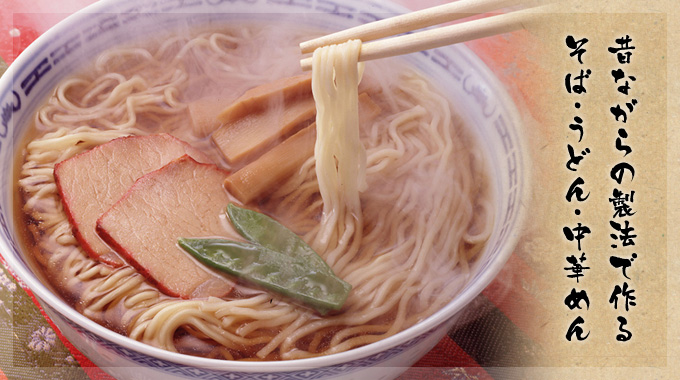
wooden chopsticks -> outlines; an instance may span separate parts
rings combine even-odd
[[[359,61],[364,61],[406,54],[522,29],[531,13],[525,10],[503,14],[429,30],[403,35],[388,39],[374,40],[472,16],[509,6],[517,5],[519,0],[460,0],[454,2],[362,25],[300,43],[302,53],[309,53],[322,46],[344,42],[351,39],[359,39],[363,41]],[[303,70],[311,69],[311,57],[300,60]]]

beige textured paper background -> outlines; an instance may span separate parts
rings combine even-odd
[[[608,15],[594,14],[549,16],[536,30],[547,36],[566,36],[569,31],[577,38],[589,37],[582,65],[568,55],[569,51],[563,43],[564,37],[556,38],[545,59],[551,70],[543,85],[553,95],[543,99],[544,114],[539,115],[543,136],[532,142],[536,149],[535,179],[543,185],[536,192],[537,212],[532,214],[541,222],[533,237],[533,254],[541,258],[537,269],[550,280],[546,299],[550,307],[545,329],[549,362],[561,365],[665,365],[666,281],[662,268],[666,267],[665,179],[666,103],[664,88],[666,83],[665,66],[665,33],[646,33],[650,25],[665,25],[665,15],[645,14]],[[627,192],[635,191],[632,205],[635,215],[621,219],[613,219],[613,208],[609,200],[615,187]],[[626,35],[631,35],[634,48],[630,65],[619,65],[615,55],[607,51],[615,39]],[[608,302],[613,289],[625,281],[635,290],[636,304],[626,312],[621,299],[617,310]],[[617,233],[609,224],[610,220],[629,221],[636,235],[634,246],[622,246],[621,242],[612,240],[609,233]],[[591,307],[581,310],[569,310],[562,302],[573,287],[587,290]],[[588,93],[581,94],[567,93],[563,78],[568,74],[576,75],[582,70],[591,70],[591,76],[584,82]],[[571,266],[564,257],[574,255],[579,258],[582,251],[587,256],[583,266],[589,267],[577,284],[563,268]],[[578,315],[584,319],[583,329],[591,335],[581,343],[564,339],[567,328]],[[563,227],[574,228],[580,222],[593,232],[583,238],[581,252],[576,243],[567,241],[561,232]],[[584,179],[583,191],[590,194],[585,202],[566,202],[565,195],[572,181],[579,177]],[[629,95],[620,94],[610,72],[619,67],[637,79],[630,83]],[[609,111],[610,106],[627,103],[636,98],[638,103],[628,115],[626,123],[617,122]],[[609,175],[611,168],[624,160],[635,168],[633,180],[627,173],[619,186]],[[609,256],[629,257],[636,252],[638,257],[627,270],[629,280],[609,264]],[[634,338],[625,343],[616,341],[618,325],[617,316],[625,316]],[[568,144],[578,153],[590,149],[574,172],[566,169]],[[623,141],[633,150],[626,158],[614,146],[619,128],[625,128],[629,137]],[[584,138],[578,143],[579,134],[567,128],[577,114],[583,119]],[[582,105],[578,110],[574,105],[577,101]]]
[[[519,49],[517,53],[532,56],[538,66],[531,83],[520,84],[523,90],[533,91],[537,111],[526,117],[534,167],[535,189],[526,236],[517,250],[538,272],[545,283],[537,295],[546,311],[540,318],[543,353],[532,368],[507,370],[508,377],[552,379],[575,378],[678,378],[680,343],[678,285],[679,260],[675,251],[680,245],[677,235],[678,203],[673,190],[678,187],[678,134],[676,130],[679,108],[677,39],[680,35],[678,2],[674,1],[565,1],[545,14],[541,21],[527,26],[534,42]],[[591,267],[576,289],[587,289],[591,304],[589,311],[570,311],[564,304],[564,298],[577,283],[565,277],[566,255],[579,254],[575,242],[567,242],[561,232],[563,226],[575,227],[579,221],[594,231],[581,242],[588,258],[584,265]],[[610,248],[612,206],[607,201],[614,187],[635,191],[634,217],[628,218],[638,234],[635,247]],[[635,290],[637,304],[628,311],[615,310],[608,300],[615,285],[621,285],[625,279]],[[588,94],[584,96],[569,95],[564,88],[564,75],[588,68],[594,72],[587,82]],[[631,65],[619,65],[614,54],[607,53],[607,47],[615,45],[614,39],[630,34],[635,47]],[[568,186],[578,175],[584,178],[590,198],[582,204],[568,203],[564,198]],[[582,65],[570,56],[564,40],[567,34],[589,39]],[[636,170],[633,182],[627,177],[620,186],[609,178],[609,169],[620,160],[631,163]],[[566,329],[578,314],[585,319],[584,329],[592,335],[583,342],[566,342]],[[628,96],[619,94],[610,72],[617,68],[637,77]],[[640,101],[625,124],[616,123],[608,108],[633,99]],[[635,251],[639,256],[627,271],[630,281],[609,265],[609,255],[628,257]],[[566,169],[568,143],[579,152],[587,146],[591,151],[580,164],[576,173]],[[625,127],[630,137],[624,141],[634,149],[626,158],[614,148],[617,128]],[[626,316],[633,339],[624,343],[616,341],[618,315]],[[583,118],[585,134],[582,143],[568,125],[577,114]],[[580,110],[574,108],[575,100],[583,104]],[[582,210],[580,217],[574,214],[576,207]]]

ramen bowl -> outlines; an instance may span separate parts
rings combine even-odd
[[[528,190],[529,171],[520,119],[514,104],[497,79],[475,54],[461,45],[427,51],[400,58],[435,80],[444,93],[453,103],[481,145],[489,161],[492,198],[496,203],[493,232],[486,246],[473,265],[471,277],[460,293],[441,309],[415,325],[383,340],[340,353],[306,359],[257,362],[228,361],[189,356],[156,348],[111,331],[80,314],[42,282],[22,247],[18,238],[21,227],[13,217],[14,197],[13,163],[23,138],[38,107],[52,91],[59,80],[74,73],[80,62],[90,60],[105,49],[115,46],[136,36],[205,24],[247,20],[275,23],[285,19],[312,28],[334,31],[402,13],[407,10],[391,3],[356,0],[346,1],[292,2],[257,0],[231,1],[210,0],[193,2],[140,2],[136,0],[99,1],[69,17],[36,40],[10,67],[0,81],[0,106],[4,111],[0,131],[0,251],[11,269],[33,292],[48,315],[68,339],[92,361],[113,376],[123,379],[180,378],[203,379],[251,379],[394,378],[407,369],[432,348],[456,322],[461,310],[491,282],[506,262],[518,239],[524,215],[523,203]]]

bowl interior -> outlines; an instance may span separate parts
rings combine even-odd
[[[13,214],[13,162],[23,135],[40,103],[50,94],[58,81],[105,49],[140,35],[210,23],[250,20],[269,22],[288,21],[302,23],[309,27],[334,31],[401,13],[405,10],[392,4],[366,1],[276,2],[261,0],[233,2],[208,1],[191,4],[164,2],[147,2],[141,4],[135,0],[102,1],[70,17],[46,33],[26,50],[11,66],[0,82],[0,178],[0,250],[11,268],[32,290],[37,296],[55,310],[90,332],[133,349],[159,355],[158,351],[109,331],[78,314],[40,282],[21,250]],[[450,98],[469,125],[487,154],[496,204],[495,227],[491,238],[474,269],[472,277],[461,293],[444,308],[423,322],[381,342],[334,356],[333,360],[319,358],[309,359],[311,365],[335,363],[388,348],[424,333],[445,322],[482,291],[504,264],[514,246],[523,216],[521,201],[527,191],[528,170],[520,124],[515,107],[499,82],[476,56],[463,46],[452,46],[410,55],[402,58],[436,81],[440,89]],[[164,357],[179,361],[182,355],[163,352]]]

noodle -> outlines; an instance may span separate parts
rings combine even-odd
[[[328,46],[317,49],[313,54],[312,77],[312,89],[317,109],[316,120],[317,138],[314,153],[318,186],[323,202],[322,229],[317,236],[316,248],[322,251],[326,251],[330,240],[334,237],[339,240],[339,248],[326,258],[331,266],[338,260],[337,255],[348,257],[356,251],[356,246],[346,250],[345,243],[356,230],[355,242],[360,240],[361,229],[354,226],[362,226],[361,206],[358,193],[366,189],[366,153],[359,136],[358,95],[358,87],[360,79],[358,60],[361,44],[361,40],[352,40],[344,44]],[[344,228],[335,227],[344,225]]]
[[[490,234],[493,213],[482,155],[464,133],[462,123],[447,101],[420,74],[402,69],[397,80],[367,68],[364,80],[374,77],[375,97],[385,112],[374,122],[353,130],[319,130],[320,143],[340,140],[350,149],[318,150],[295,175],[258,206],[301,235],[353,289],[341,312],[323,317],[274,295],[239,284],[228,298],[179,300],[162,294],[131,266],[114,269],[91,259],[76,242],[59,198],[53,175],[54,164],[120,136],[170,132],[216,157],[208,141],[186,132],[187,102],[217,88],[204,83],[234,83],[234,92],[295,73],[297,60],[282,64],[293,50],[263,48],[264,42],[285,33],[286,46],[296,46],[302,35],[259,26],[243,26],[220,33],[201,33],[192,38],[169,38],[155,49],[124,47],[108,50],[97,59],[90,74],[63,80],[35,117],[36,138],[27,144],[18,179],[25,221],[35,241],[34,256],[55,287],[84,315],[130,337],[168,350],[234,360],[266,360],[306,358],[348,350],[394,335],[445,306],[466,283],[470,264]],[[356,90],[360,75],[356,65],[357,45],[347,53],[351,58],[335,68],[337,91],[351,90],[346,99],[334,99],[331,71],[314,80],[314,96],[326,97],[351,110],[341,116],[321,107],[316,118],[320,126],[342,119],[338,124],[356,125]],[[206,348],[187,350],[177,343],[186,335]],[[332,52],[320,51],[313,56],[328,71]]]

